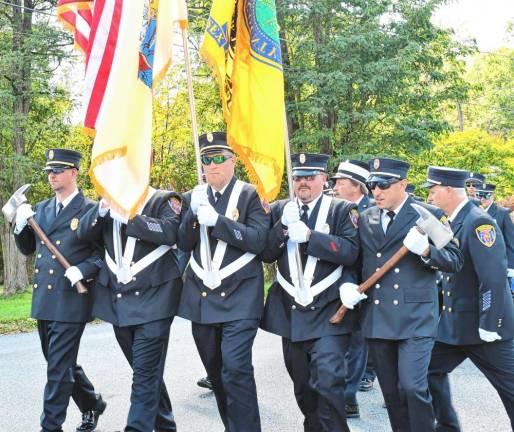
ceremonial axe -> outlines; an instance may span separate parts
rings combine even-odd
[[[20,205],[26,203],[27,201],[25,194],[31,186],[30,184],[25,184],[16,191],[2,208],[2,212],[9,223],[12,223],[16,216],[16,212]],[[72,267],[70,263],[67,260],[50,240],[32,216],[26,220],[37,235],[55,257],[60,264],[66,269]],[[81,280],[75,284],[78,294],[85,294],[88,292],[87,288]]]
[[[420,216],[416,223],[418,230],[423,233],[426,233],[437,249],[441,249],[447,245],[453,238],[453,233],[449,226],[443,224],[429,211],[418,204],[412,203],[410,204]],[[377,271],[358,287],[358,292],[363,293],[369,289],[405,256],[409,251],[403,244],[402,247]],[[330,324],[340,324],[347,310],[346,306],[342,305],[330,319]]]

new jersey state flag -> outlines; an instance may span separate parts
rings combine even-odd
[[[185,4],[183,0],[97,0],[88,3],[93,13],[89,23],[88,39],[85,48],[86,66],[83,101],[84,127],[94,138],[89,174],[97,192],[111,203],[111,207],[127,218],[133,216],[145,200],[148,190],[151,159],[152,113],[153,90],[159,80],[166,72],[171,60],[173,23],[183,18],[175,15],[181,8],[176,7],[179,2]],[[75,3],[86,3],[61,0],[58,5],[69,15],[60,17],[68,22],[85,22],[77,15],[75,21],[71,15],[83,11]]]
[[[244,164],[252,181],[262,199],[272,201],[280,191],[284,165],[285,113],[284,96],[284,83],[281,52],[275,4],[274,0],[214,0],[200,52],[213,71],[219,83],[224,115],[227,125],[227,135],[230,144]]]

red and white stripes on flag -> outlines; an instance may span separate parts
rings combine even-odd
[[[92,17],[93,0],[59,0],[57,7],[57,15],[67,29],[74,34],[75,45],[86,54],[88,47]]]
[[[105,93],[118,40],[118,34],[124,0],[102,0],[90,1],[60,0],[58,4],[58,16],[69,27],[73,23],[76,44],[80,46],[86,55],[85,63],[86,67],[83,100],[83,114],[85,131],[90,135],[95,135],[96,123]],[[85,9],[87,4],[90,9]]]

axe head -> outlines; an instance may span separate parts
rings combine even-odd
[[[411,205],[421,217],[416,221],[416,225],[424,232],[425,232],[438,250],[446,246],[453,238],[453,233],[450,227],[441,223],[431,212],[418,204],[412,203]]]
[[[2,208],[2,212],[4,215],[6,220],[10,223],[12,223],[15,217],[17,210],[19,206],[27,201],[25,194],[31,186],[31,184],[26,184],[22,186],[13,194]]]

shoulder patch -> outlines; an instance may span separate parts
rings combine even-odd
[[[182,207],[182,203],[178,198],[174,197],[173,197],[169,199],[168,202],[172,210],[175,214],[180,215],[181,213]]]
[[[359,215],[358,210],[354,208],[355,209],[350,210],[350,214],[349,212],[350,219],[355,228],[358,228],[358,221]]]
[[[493,246],[496,240],[496,231],[494,226],[489,224],[483,224],[474,229],[477,237],[482,244],[489,248]]]
[[[261,199],[261,204],[266,214],[269,214],[270,212],[270,205],[268,201],[264,199],[262,201]]]

